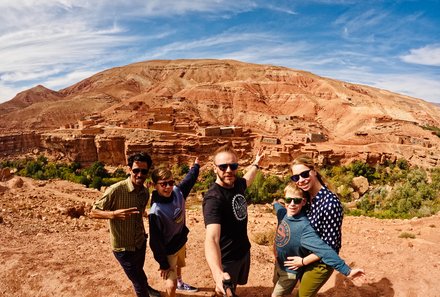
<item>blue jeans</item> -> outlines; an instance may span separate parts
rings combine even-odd
[[[140,297],[150,297],[147,289],[148,285],[148,280],[146,275],[143,269],[145,259],[146,249],[146,240],[141,248],[135,251],[131,251],[113,252],[116,258],[119,262],[128,277],[132,283],[137,296]]]

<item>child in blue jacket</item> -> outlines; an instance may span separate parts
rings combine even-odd
[[[287,295],[291,293],[301,275],[304,266],[320,259],[325,263],[333,267],[338,271],[343,274],[350,277],[360,277],[365,275],[363,269],[352,269],[339,257],[337,253],[320,238],[310,224],[305,213],[302,209],[306,202],[302,190],[295,185],[288,185],[285,189],[285,199],[286,207],[276,200],[273,205],[277,215],[278,225],[275,239],[276,255],[276,264],[274,276],[274,289],[271,297],[277,297]],[[296,271],[284,266],[288,256],[297,256],[302,257],[301,266]],[[304,258],[312,253],[316,256],[311,256]]]
[[[186,225],[186,220],[185,203],[188,196],[197,179],[199,172],[198,158],[196,158],[193,166],[180,184],[174,186],[174,181],[172,173],[168,168],[159,168],[154,170],[151,177],[155,188],[152,193],[151,203],[152,203],[149,214],[150,244],[155,260],[159,263],[160,273],[161,277],[166,281],[166,292],[168,297],[174,297],[177,290],[184,292],[196,292],[198,289],[183,282],[181,276],[181,268],[185,266],[186,246],[189,230]]]

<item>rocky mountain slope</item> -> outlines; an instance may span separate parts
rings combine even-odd
[[[171,108],[173,124],[188,124],[194,134],[203,134],[203,129],[210,126],[238,126],[258,137],[268,137],[276,139],[267,141],[278,144],[318,142],[316,152],[330,150],[344,152],[352,151],[347,155],[353,155],[360,150],[364,153],[376,153],[402,151],[402,156],[407,157],[417,154],[419,159],[427,155],[430,159],[428,164],[438,164],[439,138],[423,126],[440,127],[440,107],[425,101],[366,86],[353,84],[317,76],[311,73],[277,66],[252,64],[229,60],[184,60],[162,61],[155,60],[132,64],[103,71],[74,85],[56,92],[40,86],[21,93],[8,102],[0,104],[0,134],[10,134],[36,131],[49,133],[61,126],[72,125],[92,114],[99,114],[104,130],[115,125],[126,125],[138,121],[148,122],[148,111],[162,108]],[[119,134],[129,138],[130,132],[116,132],[112,129],[111,135]],[[312,135],[323,135],[321,140],[313,141]],[[274,150],[292,152],[284,146]],[[303,136],[309,140],[297,140]]]

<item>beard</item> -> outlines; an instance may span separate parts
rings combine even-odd
[[[232,188],[234,185],[236,178],[236,176],[234,175],[229,175],[227,176],[218,176],[218,177],[223,184]]]

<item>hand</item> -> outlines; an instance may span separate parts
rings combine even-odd
[[[223,273],[218,275],[215,279],[216,286],[215,289],[216,292],[221,295],[225,295],[227,293],[224,291],[223,284],[223,280],[231,279],[230,275],[228,273],[224,272]]]
[[[366,276],[364,270],[362,269],[356,268],[358,269],[352,269],[347,277],[351,279],[356,286],[359,286],[366,283]]]
[[[199,159],[197,156],[194,162],[194,164],[199,164]]]
[[[284,198],[275,198],[272,203],[271,205],[273,206],[275,203],[278,203],[285,207],[285,202]]]
[[[131,215],[138,214],[140,213],[138,209],[135,207],[131,207],[133,208],[124,209],[120,209],[113,211],[113,219],[119,219],[124,220],[130,217]]]
[[[284,262],[284,266],[291,270],[296,270],[301,267],[303,266],[302,263],[302,258],[297,256],[288,256],[287,258],[288,260]]]
[[[265,155],[265,153],[262,147],[261,146],[258,150],[256,155],[254,164],[255,164],[259,165],[260,161]]]
[[[171,271],[171,269],[169,268],[167,269],[159,269],[160,271],[160,275],[162,278],[162,279],[166,280],[168,276],[168,275]]]

